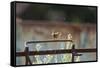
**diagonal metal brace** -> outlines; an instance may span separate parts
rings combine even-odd
[[[32,65],[31,61],[29,57],[29,48],[27,47],[25,47],[25,58],[26,60],[25,65],[29,65],[27,64]]]

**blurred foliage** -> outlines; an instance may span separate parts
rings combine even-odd
[[[96,16],[97,18],[97,7],[93,6],[80,6],[66,5],[57,5],[43,4],[31,4],[23,13],[18,16],[21,17],[22,19],[26,19],[30,20],[28,19],[35,20],[47,20],[49,19],[45,16],[49,13],[47,12],[52,10],[53,11],[62,11],[63,12],[65,16],[63,17],[65,17],[64,21],[70,22],[74,22],[72,21],[77,22],[87,22],[96,23],[96,18],[97,20]]]

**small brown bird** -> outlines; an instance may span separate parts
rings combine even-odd
[[[68,40],[72,40],[72,35],[69,33],[67,38]]]
[[[56,39],[60,37],[61,35],[61,33],[59,32],[52,32],[52,35],[54,39]]]

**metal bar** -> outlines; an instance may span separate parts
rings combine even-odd
[[[25,65],[28,65],[28,60],[27,56],[28,52],[28,47],[26,47],[25,50],[25,56],[26,62],[25,60]]]
[[[76,56],[81,56],[83,54],[78,54],[76,50],[75,49],[75,44],[73,44],[72,47],[72,62],[76,62],[74,61],[75,57]]]
[[[74,62],[74,58],[76,57],[74,57],[76,53],[75,46],[73,43],[72,50],[72,62]]]
[[[53,50],[41,51],[29,51],[28,55],[41,55],[54,54],[61,54],[68,53],[72,53],[72,49],[68,49],[66,50]],[[80,53],[93,52],[96,52],[98,50],[94,48],[95,49],[76,49],[74,50],[78,53]],[[16,56],[25,56],[25,52],[16,52]]]
[[[50,42],[74,42],[71,40],[48,40],[46,41],[29,41],[25,43],[28,44],[37,43],[41,43]]]
[[[26,60],[25,65],[28,65],[28,62],[31,66],[32,65],[31,60],[30,60],[28,52],[29,52],[29,48],[27,46],[25,49],[25,58]]]

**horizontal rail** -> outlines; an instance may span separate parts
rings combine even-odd
[[[67,49],[69,50],[53,50],[41,51],[30,51],[29,50],[28,55],[41,55],[54,54],[61,54],[68,53],[72,53],[72,49]],[[80,53],[93,52],[96,52],[98,50],[94,48],[95,49],[76,49],[74,50],[78,53]],[[16,56],[25,56],[27,54],[24,52],[16,52]]]
[[[50,42],[74,42],[71,40],[48,40],[46,41],[29,41],[25,43],[28,44],[35,43],[39,43]]]

